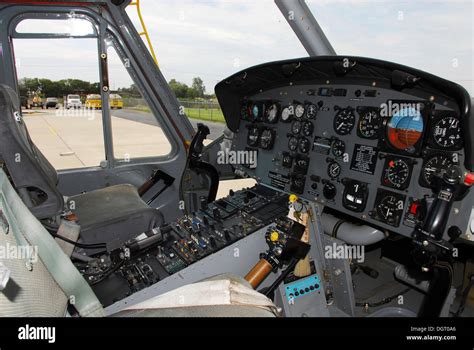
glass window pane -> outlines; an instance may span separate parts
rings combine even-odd
[[[70,18],[68,19],[26,19],[20,22],[15,29],[17,33],[26,34],[50,34],[72,36],[86,36],[96,34],[92,23],[87,20],[79,18]]]
[[[98,44],[96,39],[14,39],[14,46],[19,89],[23,108],[23,116],[33,141],[57,170],[99,166],[105,158],[102,117],[101,112],[83,108],[88,94],[99,93],[99,77]]]
[[[136,158],[143,158],[165,156],[171,152],[171,145],[169,141],[150,108],[148,104],[131,78],[125,66],[127,61],[123,62],[112,45],[111,45],[108,49],[109,79],[110,90],[109,101],[112,126],[114,155],[116,159],[126,160],[125,161]]]

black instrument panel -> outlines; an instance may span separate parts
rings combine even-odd
[[[252,170],[246,169],[247,174],[268,185],[280,190],[298,195],[384,228],[406,235],[411,235],[414,226],[422,221],[426,205],[426,198],[432,195],[431,180],[442,168],[452,164],[470,167],[471,143],[468,130],[470,125],[466,120],[465,90],[457,86],[458,92],[447,97],[446,90],[456,90],[443,80],[444,91],[437,91],[428,82],[407,88],[394,86],[394,70],[387,70],[385,79],[381,78],[379,67],[368,60],[364,65],[366,76],[359,74],[357,78],[336,74],[330,79],[314,79],[308,82],[308,75],[298,84],[296,78],[278,76],[273,83],[270,78],[256,93],[245,93],[253,89],[239,87],[229,88],[231,78],[219,84],[215,89],[229,126],[237,125],[234,139],[235,149],[258,150],[258,166]],[[456,215],[451,215],[450,224],[465,228],[472,208],[455,205]],[[255,134],[255,128],[272,136],[269,148],[245,141]],[[317,76],[325,67],[334,69],[337,59],[328,66],[327,58],[323,58],[319,66],[317,58],[307,61]],[[260,79],[271,67],[273,75],[276,63],[253,68],[245,73],[250,81],[252,73]],[[224,103],[238,103],[239,114],[228,115],[231,109]],[[408,74],[423,73],[407,68]],[[427,76],[435,80],[440,78]]]

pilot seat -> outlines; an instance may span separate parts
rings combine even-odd
[[[121,184],[77,195],[67,198],[65,207],[65,199],[58,189],[58,173],[32,141],[20,113],[20,106],[17,92],[5,85],[0,85],[0,162],[5,168],[18,193],[27,207],[37,219],[50,222],[62,214],[70,210],[74,213],[81,228],[80,235],[80,241],[87,244],[102,243],[118,239],[124,241],[155,228],[163,223],[163,216],[159,211],[148,206],[140,197],[135,187],[129,184]]]

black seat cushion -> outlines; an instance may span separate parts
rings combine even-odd
[[[110,187],[89,192],[68,198],[68,206],[78,219],[78,223],[81,227],[80,240],[81,243],[98,243],[109,242],[117,239],[121,241],[126,241],[142,233],[150,230],[163,224],[163,219],[161,213],[157,210],[148,206],[139,196],[136,188],[131,185],[124,184]]]

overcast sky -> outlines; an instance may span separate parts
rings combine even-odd
[[[202,77],[209,93],[218,81],[246,67],[269,61],[306,56],[306,52],[272,0],[141,0],[142,11],[162,70],[167,80],[174,79],[190,84],[194,76]],[[473,69],[474,62],[473,47],[474,17],[473,0],[416,1],[404,0],[308,0],[310,7],[338,54],[366,56],[388,60],[412,66],[460,83],[474,96]],[[97,81],[97,61],[92,54],[95,48],[94,43],[81,41],[82,50],[78,52],[78,40],[45,40],[41,43],[22,42],[16,44],[16,56],[20,65],[19,76],[42,77],[53,79],[74,78]],[[117,65],[111,72],[114,88],[131,83]],[[138,23],[132,7],[129,12],[134,22]]]

